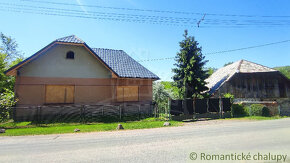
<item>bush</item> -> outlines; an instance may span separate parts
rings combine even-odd
[[[262,114],[262,110],[264,106],[265,105],[257,104],[253,104],[250,106],[249,115],[252,116],[261,116]]]
[[[12,105],[13,107],[16,103],[16,100],[14,98],[14,93],[11,91],[7,89],[6,89],[4,93],[1,93],[0,98],[0,122],[1,122],[5,121],[9,119],[9,115]]]
[[[270,117],[270,112],[269,108],[265,107],[263,107],[262,112],[262,116],[266,117]]]
[[[241,117],[248,116],[248,108],[243,106],[242,104],[233,104],[232,107],[231,114],[232,112],[232,117]]]
[[[250,106],[249,115],[252,116],[270,116],[270,110],[265,106],[261,104],[253,104]]]

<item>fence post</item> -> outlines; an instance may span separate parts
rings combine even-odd
[[[81,123],[83,122],[82,117],[82,113],[83,105],[81,105],[80,110],[79,119]]]
[[[193,110],[193,119],[197,118],[196,117],[196,106],[195,105],[196,101],[195,103],[196,98],[194,98],[192,102]]]
[[[154,103],[153,106],[152,104],[153,110],[154,118],[156,118],[156,108]]]
[[[118,105],[119,113],[120,115],[119,116],[121,121],[122,117],[122,107],[121,109],[120,105]]]
[[[207,113],[209,113],[209,98],[207,98]]]
[[[219,112],[220,118],[223,118],[223,112],[222,114],[223,110],[222,101],[221,97],[219,97]]]
[[[168,97],[168,105],[167,114],[169,121],[171,118],[171,113],[170,115],[171,105],[171,99],[172,98]]]
[[[88,122],[87,121],[86,114],[85,113],[86,105],[83,105],[83,109],[82,114],[84,123]]]
[[[16,107],[12,107],[12,117],[15,122],[16,119]]]
[[[40,115],[41,117],[40,112],[41,107],[39,106],[37,106],[37,122],[39,125],[40,121]]]
[[[138,114],[139,112],[139,121],[141,118],[141,105],[139,103],[138,108],[138,112],[139,110]]]

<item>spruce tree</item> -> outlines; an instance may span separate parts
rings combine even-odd
[[[202,49],[199,45],[199,44],[195,39],[193,36],[188,36],[188,32],[186,29],[184,35],[184,40],[183,40],[179,43],[180,47],[180,51],[178,52],[176,57],[175,59],[176,63],[174,65],[177,67],[171,70],[175,73],[174,74],[173,79],[179,89],[179,91],[183,96],[183,98],[195,98],[203,94],[203,92],[207,90],[205,79],[208,77],[207,71],[204,68],[206,62],[205,58],[202,53]]]

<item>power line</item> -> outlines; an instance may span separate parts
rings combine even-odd
[[[119,7],[115,7],[96,5],[84,5],[68,3],[58,2],[45,1],[35,0],[20,0],[22,1],[38,3],[49,4],[57,5],[74,6],[82,7],[95,8],[109,9],[120,10],[134,11],[145,12],[164,13],[177,14],[196,15],[204,15],[204,13],[191,12],[183,11],[179,11],[161,10],[145,9],[131,8]],[[226,14],[208,13],[206,11],[207,15],[214,16],[218,16],[237,17],[255,17],[272,18],[290,18],[290,15],[248,15],[230,14]]]
[[[173,17],[151,16],[146,15],[126,14],[113,13],[97,12],[93,12],[85,13],[79,10],[74,10],[59,8],[45,7],[14,4],[6,3],[0,3],[0,7],[1,7],[6,11],[30,13],[59,16],[74,17],[104,20],[119,21],[136,22],[140,23],[159,24],[167,25],[182,26],[188,26],[195,27],[196,25],[197,19],[180,17]],[[221,25],[225,26],[230,27],[229,25],[236,26],[270,26],[268,27],[275,26],[286,26],[290,25],[290,20],[283,20],[286,22],[276,22],[253,20],[245,20],[239,22],[234,20],[225,20],[211,19],[207,19],[204,23],[205,25]],[[206,26],[204,27],[210,27]]]
[[[203,55],[209,55],[216,54],[227,53],[231,52],[244,50],[256,48],[267,46],[279,44],[284,43],[290,42],[290,40],[285,40],[281,41],[270,43],[258,45],[246,47],[234,49],[228,50],[219,51],[215,52],[206,53]],[[168,57],[166,58],[158,58],[152,59],[142,60],[137,61],[139,62],[155,61],[163,60],[166,60],[175,59],[175,57]]]
[[[264,44],[252,46],[241,48],[234,49],[221,51],[216,52],[206,53],[208,55],[221,53],[225,53],[237,51],[250,49],[262,47],[267,46],[278,44],[289,42],[290,42],[290,40],[285,40],[277,42],[276,42]]]

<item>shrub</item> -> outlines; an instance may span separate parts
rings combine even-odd
[[[234,95],[229,93],[227,93],[223,95],[225,96],[223,97],[227,98],[234,99]]]
[[[252,116],[270,116],[270,110],[265,106],[261,104],[253,104],[250,106],[249,115]]]
[[[262,108],[265,106],[261,104],[252,104],[250,107],[249,115],[252,116],[261,116],[262,114]]]
[[[1,93],[0,98],[0,122],[1,122],[5,121],[9,119],[9,115],[12,105],[13,107],[16,103],[16,100],[14,98],[14,93],[11,91],[7,89],[6,89],[4,93]]]
[[[270,112],[269,108],[265,107],[263,107],[262,112],[262,116],[266,117],[270,117]]]
[[[248,111],[247,113],[248,108],[243,106],[242,104],[233,104],[232,107],[231,114],[232,112],[232,117],[239,117],[248,116]]]
[[[153,100],[156,104],[155,107],[157,107],[159,112],[161,113],[165,113],[169,112],[168,109],[168,98],[172,97],[171,96],[170,92],[169,92],[166,90],[165,90],[163,85],[159,82],[154,82],[153,85]]]

